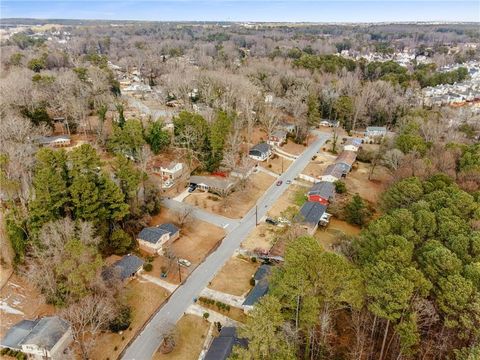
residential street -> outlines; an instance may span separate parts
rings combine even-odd
[[[278,179],[283,181],[282,185],[278,186],[274,182],[257,202],[257,206],[253,208],[239,221],[227,219],[217,215],[211,214],[199,209],[194,210],[194,215],[200,219],[216,224],[219,222],[228,224],[226,236],[217,250],[208,257],[190,275],[184,284],[178,287],[169,300],[157,313],[125,352],[122,359],[137,360],[150,360],[161,342],[162,336],[162,331],[170,325],[175,324],[213,278],[256,225],[256,219],[260,220],[284,192],[287,188],[286,180],[293,180],[307,165],[311,159],[321,148],[331,135],[327,133],[316,132],[317,138],[290,166]],[[166,207],[174,208],[183,204],[173,200],[169,200],[165,202]]]

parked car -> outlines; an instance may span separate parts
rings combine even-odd
[[[286,180],[286,184],[288,184],[288,185],[292,183],[292,181],[290,180]]]
[[[188,191],[190,193],[192,193],[197,187],[197,186],[193,184],[189,186]]]
[[[278,186],[282,185],[283,181],[282,180],[278,180],[276,184]]]
[[[178,263],[183,266],[188,267],[192,266],[191,265],[191,262],[185,259],[178,259]]]

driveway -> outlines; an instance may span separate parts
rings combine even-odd
[[[275,183],[269,187],[261,198],[257,201],[257,205],[253,208],[236,225],[229,225],[229,232],[215,252],[210,255],[192,272],[183,285],[178,287],[172,294],[168,302],[164,304],[136,338],[124,352],[121,359],[136,360],[150,360],[160,344],[162,339],[165,324],[176,323],[208,284],[214,277],[257,224],[257,220],[261,219],[287,188],[286,180],[293,180],[307,165],[313,156],[318,152],[329,137],[328,133],[315,132],[317,138],[289,167],[278,179],[283,180],[283,184],[277,187]],[[167,201],[167,205],[176,206],[183,203]],[[203,213],[195,213],[195,215],[207,216]],[[210,214],[212,216],[219,216]]]

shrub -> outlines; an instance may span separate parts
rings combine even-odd
[[[336,193],[342,194],[346,192],[347,191],[346,184],[342,181],[338,180],[334,182],[335,186],[335,189]]]
[[[256,263],[257,262],[257,258],[253,256],[252,258],[251,256],[251,262]]]
[[[131,308],[126,305],[119,308],[117,315],[110,323],[109,325],[109,329],[113,332],[117,332],[125,330],[130,327],[131,321]]]
[[[153,267],[154,266],[150,263],[146,263],[143,265],[143,269],[148,272],[152,271]]]
[[[249,281],[251,286],[255,286],[256,283],[254,278],[253,277],[249,279],[251,280]]]
[[[210,314],[207,312],[206,311],[203,315],[203,318],[207,320],[209,318]]]

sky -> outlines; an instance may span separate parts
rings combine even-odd
[[[66,0],[62,1],[40,0],[27,1],[17,0],[0,0],[0,19],[14,17],[48,19],[91,19],[124,20],[183,21],[242,21],[309,22],[394,22],[417,21],[457,21],[480,22],[480,1],[416,0],[305,0],[116,0]]]

